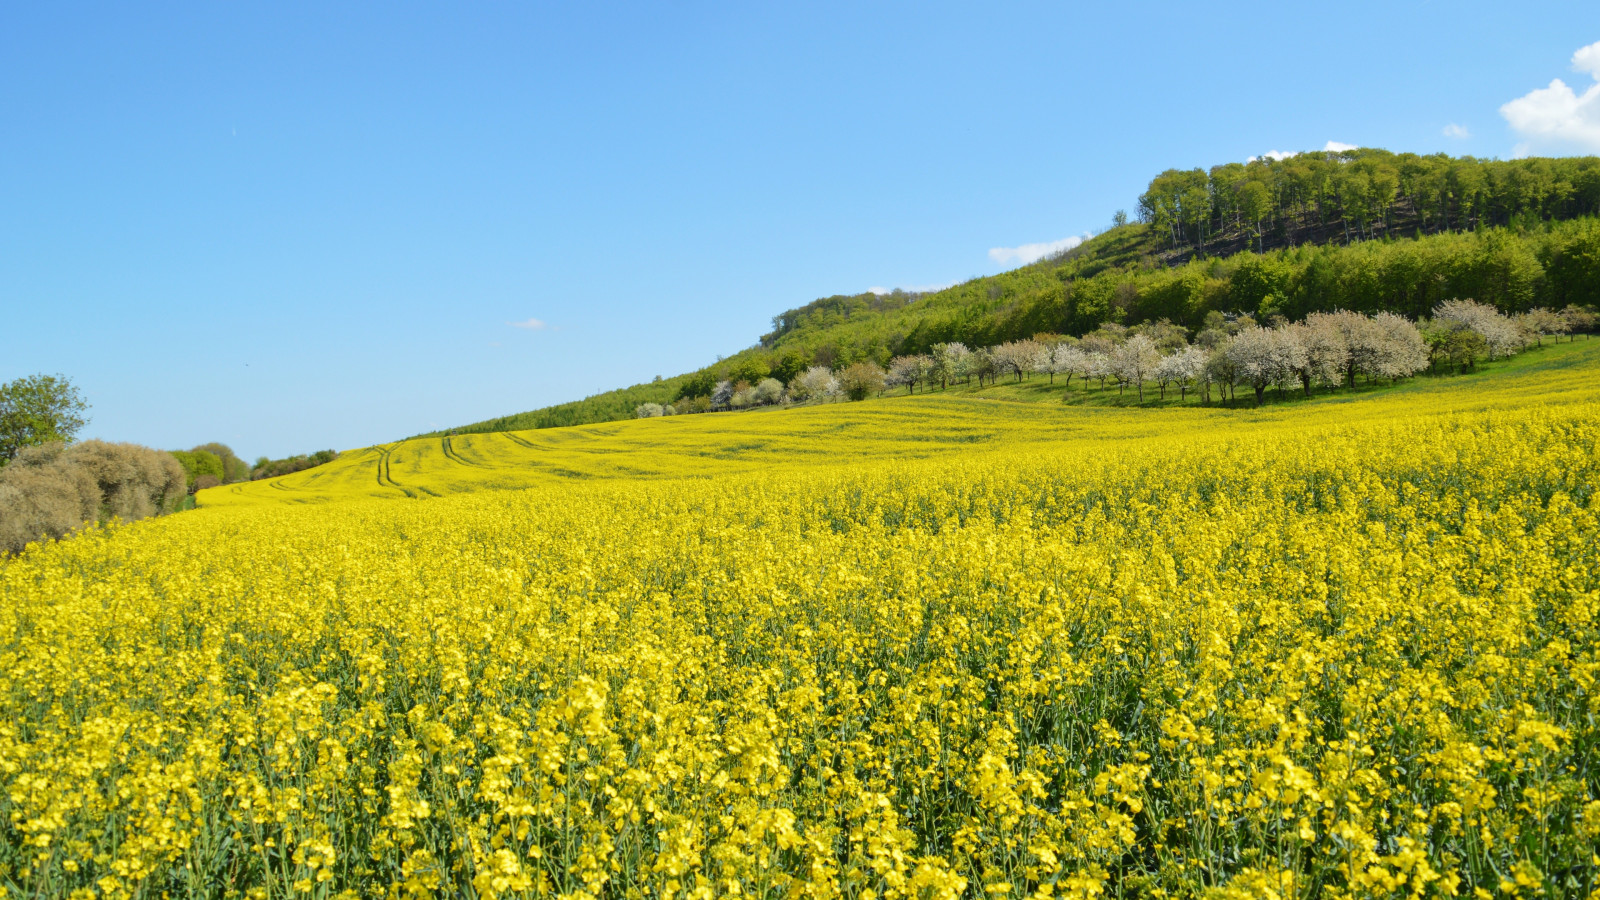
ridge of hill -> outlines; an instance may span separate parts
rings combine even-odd
[[[839,367],[864,359],[886,364],[893,356],[926,352],[933,344],[954,341],[981,347],[1044,333],[1083,335],[1109,321],[1129,325],[1164,319],[1194,330],[1210,311],[1296,318],[1325,309],[1386,310],[1419,319],[1445,299],[1472,298],[1511,312],[1594,301],[1600,289],[1600,156],[1506,161],[1404,154],[1365,148],[1163,172],[1139,198],[1137,223],[1118,212],[1115,226],[1060,254],[996,275],[976,278],[937,292],[835,295],[780,313],[758,343],[702,369],[564,403],[418,436],[538,429],[626,419],[642,404],[708,396],[718,381],[789,380],[812,365]]]

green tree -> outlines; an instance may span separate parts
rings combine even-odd
[[[0,386],[0,465],[7,463],[23,448],[52,442],[70,443],[88,420],[85,415],[89,407],[76,387],[65,376],[40,374],[20,378]]]
[[[209,477],[219,484],[225,477],[225,464],[223,459],[216,454],[207,450],[197,448],[192,451],[174,451],[170,454],[176,459],[184,471],[189,492],[198,490],[197,484],[201,478]]]
[[[1263,246],[1263,235],[1262,222],[1272,211],[1272,198],[1267,186],[1260,181],[1251,180],[1244,183],[1240,188],[1238,197],[1239,211],[1243,218],[1253,225],[1259,251]]]
[[[222,470],[219,474],[222,483],[234,483],[250,480],[250,466],[243,459],[239,458],[229,446],[215,441],[194,447],[193,452],[208,452],[215,455],[221,462]]]

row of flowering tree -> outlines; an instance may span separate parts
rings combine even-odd
[[[1085,389],[1135,391],[1141,403],[1150,387],[1163,399],[1174,389],[1184,401],[1192,391],[1208,404],[1214,395],[1232,401],[1241,387],[1253,392],[1258,406],[1269,388],[1303,391],[1308,398],[1317,389],[1356,388],[1358,380],[1394,382],[1424,371],[1471,370],[1481,359],[1506,357],[1532,344],[1595,327],[1594,313],[1577,307],[1557,312],[1539,309],[1510,318],[1487,305],[1468,300],[1450,300],[1419,323],[1385,311],[1370,316],[1348,311],[1313,313],[1300,323],[1277,319],[1261,324],[1249,317],[1213,314],[1192,341],[1187,331],[1164,320],[1129,329],[1111,323],[1079,339],[1047,334],[985,348],[970,348],[958,341],[933,345],[929,353],[896,357],[885,367],[863,361],[835,370],[815,365],[784,384],[770,377],[754,385],[721,381],[705,407],[716,410],[865,398],[902,386],[908,393],[948,388],[951,384],[988,383],[1042,376],[1071,390],[1076,379]],[[637,413],[643,417],[686,411],[647,403]]]

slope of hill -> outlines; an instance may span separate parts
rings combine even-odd
[[[0,857],[16,896],[210,896],[223,884],[243,896],[554,896],[781,895],[961,897],[1389,897],[1400,876],[1468,896],[1580,897],[1600,889],[1594,846],[1600,598],[1600,340],[1537,349],[1481,376],[1415,379],[1389,392],[1240,410],[1063,408],[954,392],[740,415],[697,416],[408,442],[232,492],[210,490],[196,512],[93,530],[0,561],[1,714],[9,829]],[[269,496],[343,503],[266,505]]]
[[[424,498],[485,490],[520,488],[587,480],[711,477],[783,467],[832,467],[847,462],[900,460],[978,453],[1006,454],[1049,447],[1113,456],[1124,443],[1161,437],[1178,444],[1330,422],[1345,424],[1372,422],[1402,414],[1507,408],[1533,403],[1564,403],[1590,399],[1600,375],[1600,341],[1580,340],[1531,351],[1468,376],[1423,377],[1356,399],[1344,390],[1261,410],[1202,407],[1194,400],[1137,408],[1076,405],[1079,396],[1107,396],[1105,391],[1066,395],[1037,378],[1027,382],[799,408],[740,414],[685,416],[603,423],[563,429],[421,437],[345,453],[332,463],[279,478],[213,488],[197,495],[201,507],[318,502],[365,498]]]
[[[759,343],[703,370],[453,429],[467,434],[629,419],[638,405],[709,395],[718,380],[789,379],[811,365],[840,366],[864,359],[885,363],[893,356],[926,352],[934,343],[955,341],[983,347],[1041,333],[1082,335],[1107,322],[1131,324],[1165,318],[1193,330],[1212,311],[1298,317],[1322,309],[1390,310],[1416,319],[1447,298],[1473,298],[1511,312],[1595,301],[1600,289],[1600,157],[1488,161],[1362,149],[1162,173],[1138,200],[1142,221],[1120,225],[1063,254],[995,276],[978,278],[935,293],[833,296],[779,314]]]

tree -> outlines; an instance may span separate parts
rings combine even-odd
[[[1160,356],[1153,341],[1142,333],[1130,338],[1111,353],[1110,366],[1113,374],[1123,385],[1130,383],[1137,385],[1139,401],[1143,402],[1142,385],[1154,372],[1160,360]]]
[[[1198,347],[1189,346],[1162,358],[1156,367],[1155,378],[1162,388],[1162,397],[1167,384],[1176,383],[1180,388],[1180,400],[1186,399],[1187,389],[1202,376],[1205,368],[1206,353]]]
[[[1013,374],[1019,383],[1024,373],[1033,371],[1037,368],[1039,358],[1046,352],[1044,347],[1035,341],[1027,339],[1005,343],[990,349],[990,356],[997,372],[1005,374]]]
[[[1210,384],[1219,384],[1219,395],[1225,400],[1231,399],[1231,388],[1238,383],[1239,374],[1238,369],[1228,351],[1230,339],[1208,350],[1205,368],[1202,375],[1202,385],[1205,392],[1202,399],[1209,403]]]
[[[697,397],[709,397],[715,392],[718,381],[714,372],[710,369],[706,369],[687,377],[680,387],[674,400],[680,400]]]
[[[1073,343],[1061,342],[1050,347],[1050,370],[1052,384],[1054,374],[1062,374],[1066,376],[1066,386],[1069,390],[1073,375],[1087,372],[1086,354],[1080,347]]]
[[[1530,338],[1542,347],[1542,337],[1547,336],[1556,336],[1567,331],[1570,326],[1563,316],[1548,309],[1540,307],[1532,309],[1516,317],[1516,324],[1523,333],[1526,339]]]
[[[826,366],[813,366],[794,379],[789,386],[789,394],[792,399],[798,401],[824,401],[832,398],[838,394],[840,385]]]
[[[1085,353],[1086,368],[1084,373],[1086,388],[1088,379],[1095,378],[1099,379],[1101,391],[1105,390],[1105,380],[1114,374],[1110,354],[1096,351]]]
[[[761,380],[750,390],[750,396],[753,403],[757,405],[771,405],[779,402],[782,398],[784,390],[783,384],[776,379],[768,377]]]
[[[208,452],[217,456],[222,465],[222,472],[220,476],[222,483],[235,483],[249,480],[250,468],[248,464],[236,455],[230,447],[224,444],[216,442],[211,442],[192,448],[192,452]]]
[[[1442,302],[1433,311],[1434,321],[1458,323],[1473,330],[1483,337],[1491,359],[1501,356],[1513,354],[1525,344],[1522,333],[1513,321],[1502,315],[1493,307],[1470,300],[1455,299]]]
[[[926,368],[925,358],[920,356],[900,356],[891,360],[886,379],[886,383],[892,386],[905,385],[908,389],[908,393],[913,392],[916,384],[920,381]]]
[[[969,354],[966,367],[969,376],[975,375],[981,387],[987,377],[992,383],[1000,372],[993,353],[993,348],[978,348]]]
[[[962,342],[949,342],[932,345],[932,354],[934,366],[930,377],[940,379],[942,389],[946,388],[949,382],[967,377],[971,355],[971,351]]]
[[[1266,186],[1259,181],[1249,180],[1242,185],[1239,192],[1239,205],[1241,216],[1254,225],[1254,231],[1258,244],[1258,252],[1263,248],[1261,223],[1271,211],[1271,195]]]
[[[1305,349],[1293,333],[1286,329],[1266,329],[1258,326],[1236,334],[1228,343],[1225,353],[1236,369],[1238,379],[1254,388],[1258,408],[1264,401],[1264,391],[1267,386],[1283,383],[1293,377],[1305,363]]]
[[[170,454],[179,464],[184,472],[189,493],[193,493],[198,490],[197,484],[202,477],[208,477],[221,484],[225,470],[222,459],[212,452],[200,450],[192,451],[175,451]]]
[[[1354,390],[1356,373],[1360,372],[1372,377],[1381,366],[1381,362],[1388,349],[1388,338],[1372,318],[1347,310],[1340,310],[1330,313],[1315,314],[1307,318],[1314,328],[1327,328],[1336,331],[1345,349],[1345,372],[1349,388]]]
[[[329,449],[307,454],[300,454],[277,460],[259,457],[250,474],[252,480],[278,477],[325,464],[338,458],[339,454],[334,450]]]
[[[635,418],[646,418],[659,417],[664,414],[664,409],[660,404],[649,402],[638,406],[635,411]]]
[[[736,384],[742,382],[754,385],[771,374],[771,369],[766,360],[753,354],[737,359],[730,367],[727,374],[728,379]]]
[[[772,363],[770,375],[785,384],[791,381],[808,367],[808,361],[805,356],[794,350],[790,350],[774,358]]]
[[[1600,320],[1592,308],[1569,305],[1562,310],[1560,314],[1565,322],[1569,333],[1583,333],[1587,335],[1595,330],[1597,324]]]
[[[1430,353],[1430,360],[1455,366],[1462,373],[1474,367],[1477,357],[1487,354],[1487,345],[1481,335],[1460,322],[1446,321],[1430,322],[1424,334]]]
[[[1141,325],[1132,330],[1135,333],[1142,334],[1150,339],[1159,352],[1168,353],[1181,349],[1188,345],[1188,331],[1165,318],[1161,318]]]
[[[40,374],[17,379],[0,386],[0,467],[9,462],[25,447],[54,442],[70,443],[87,422],[85,414],[89,407],[75,386],[65,376]]]
[[[838,375],[839,388],[853,401],[863,400],[874,393],[881,392],[885,386],[885,371],[875,363],[863,361],[852,364]]]
[[[1404,317],[1387,312],[1380,312],[1373,317],[1373,321],[1384,341],[1383,350],[1378,359],[1375,375],[1391,379],[1408,377],[1427,368],[1429,364],[1427,345],[1416,325]]]
[[[1297,372],[1307,397],[1312,396],[1313,382],[1335,385],[1340,382],[1349,358],[1349,349],[1343,332],[1338,328],[1335,320],[1324,314],[1311,314],[1305,322],[1292,326],[1305,352],[1304,363]]]

